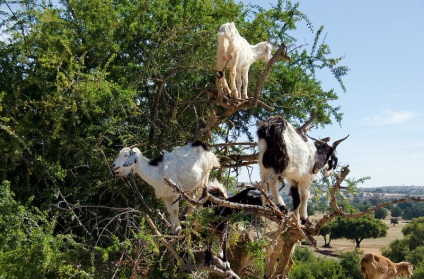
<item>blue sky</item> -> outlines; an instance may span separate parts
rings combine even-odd
[[[338,147],[339,162],[344,165],[349,163],[351,171],[348,177],[355,178],[370,176],[370,180],[360,185],[366,187],[411,185],[424,186],[424,170],[422,169],[424,160],[424,118],[422,110],[424,103],[424,18],[422,14],[424,10],[424,1],[361,0],[349,1],[325,0],[316,1],[302,0],[299,9],[308,16],[316,31],[322,24],[333,56],[344,56],[342,63],[351,69],[344,79],[346,93],[344,93],[334,78],[326,71],[319,75],[324,89],[334,88],[339,94],[339,99],[334,105],[340,105],[344,116],[341,127],[337,124],[321,129],[311,130],[310,135],[316,138],[330,136],[333,141],[350,133],[349,138]],[[299,44],[312,41],[313,35],[304,25],[296,31]],[[250,2],[268,8],[271,1],[255,1]],[[238,181],[249,181],[246,170],[243,172]],[[252,177],[252,181],[259,180],[259,173],[255,170]]]

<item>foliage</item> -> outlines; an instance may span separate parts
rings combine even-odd
[[[331,227],[333,223],[331,222],[326,224],[320,228],[319,235],[324,237],[324,243],[323,247],[330,247],[331,237]],[[328,240],[327,242],[327,238],[328,236]]]
[[[390,223],[394,225],[392,226],[394,226],[399,223],[399,219],[395,217],[391,218],[391,219]]]
[[[1,273],[0,278],[57,278],[64,277],[85,278],[89,275],[75,265],[74,266],[72,257],[78,252],[81,258],[85,253],[81,246],[75,242],[71,235],[54,234],[55,220],[46,213],[41,211],[34,207],[21,204],[14,199],[14,194],[10,189],[10,182],[4,180],[0,185],[0,210],[2,213],[0,216],[0,267]]]
[[[356,218],[342,218],[338,217],[334,223],[331,229],[331,235],[332,239],[346,238],[355,242],[358,249],[362,240],[370,238],[377,238],[386,236],[387,232],[387,227],[383,222],[368,215],[367,215]]]
[[[391,210],[390,213],[391,211],[391,216],[394,217],[401,217],[403,213],[402,209],[398,206],[394,206]]]
[[[388,210],[385,208],[381,208],[374,211],[374,218],[382,220],[386,218],[388,214]]]
[[[344,275],[343,278],[348,279],[359,279],[363,278],[363,275],[360,268],[360,261],[363,255],[363,252],[359,249],[355,249],[354,251],[342,253],[341,255],[340,262],[341,267],[342,265]]]
[[[424,204],[422,203],[415,202],[413,203],[407,203],[407,205],[402,208],[403,210],[402,218],[406,219],[407,220],[412,220],[413,218],[424,217]]]
[[[421,278],[424,274],[424,241],[423,237],[424,231],[424,217],[414,219],[401,230],[404,236],[402,239],[397,239],[390,243],[389,247],[383,251],[383,255],[389,258],[395,262],[405,261],[406,260],[411,262],[414,266],[414,277]]]
[[[383,255],[389,258],[393,261],[398,262],[408,260],[415,265],[422,263],[422,256],[417,255],[421,255],[424,248],[424,217],[420,217],[412,220],[409,224],[402,228],[402,232],[404,236],[402,239],[397,239],[390,243],[389,247],[383,251]]]
[[[313,251],[306,247],[297,247],[293,256],[294,264],[292,270],[290,274],[290,278],[298,279],[302,278],[311,279],[338,278],[342,278],[342,269],[340,265],[336,261],[314,256]]]
[[[293,256],[294,262],[293,268],[289,278],[305,278],[316,279],[335,278],[358,279],[364,278],[363,277],[359,267],[359,262],[363,253],[358,250],[351,252],[346,252],[341,255],[340,261],[333,259],[329,259],[325,257],[321,257],[315,256],[311,249],[306,247],[297,247]]]
[[[220,107],[213,110],[204,88],[214,83],[214,62],[216,50],[216,31],[222,23],[235,20],[241,34],[252,43],[267,39],[275,46],[284,42],[290,50],[291,62],[277,62],[267,78],[260,99],[276,108],[273,114],[281,114],[297,126],[314,114],[316,127],[342,121],[342,112],[332,102],[338,98],[336,89],[324,90],[315,74],[321,69],[329,70],[344,88],[342,80],[349,68],[340,65],[342,58],[332,57],[321,26],[316,31],[297,5],[287,1],[279,1],[269,10],[235,3],[231,0],[204,1],[188,0],[148,0],[126,1],[119,0],[61,1],[27,0],[23,1],[1,0],[0,26],[2,33],[0,44],[0,156],[2,160],[0,183],[5,187],[3,225],[1,264],[9,278],[73,277],[134,276],[169,277],[174,275],[177,265],[173,257],[157,247],[145,225],[144,213],[149,213],[160,231],[167,232],[168,228],[160,214],[150,214],[162,209],[162,205],[155,197],[152,189],[135,177],[119,180],[113,177],[109,167],[120,146],[148,142],[140,150],[151,157],[195,138],[199,128],[205,126],[213,112],[220,116]],[[228,138],[227,124],[238,138],[243,132],[249,137],[250,124],[271,114],[259,107],[248,110],[240,110],[223,120],[224,124],[214,128],[211,137],[204,136],[202,140],[216,141]],[[306,24],[316,37],[309,47],[299,48],[295,38],[290,35],[298,24]],[[257,62],[250,70],[250,89],[254,87],[265,65]],[[181,252],[191,240],[189,236],[176,245]],[[251,247],[252,254],[259,251]]]

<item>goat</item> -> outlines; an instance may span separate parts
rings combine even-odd
[[[300,206],[300,219],[302,224],[308,223],[307,214],[307,204],[309,196],[309,187],[311,182],[320,170],[324,170],[324,175],[327,177],[336,166],[338,160],[335,154],[335,150],[338,145],[349,136],[335,142],[330,147],[326,141],[322,141],[313,139],[300,134],[296,129],[281,116],[273,116],[258,124],[257,134],[258,138],[258,142],[260,174],[262,182],[269,185],[274,201],[281,210],[288,212],[287,207],[279,193],[277,182],[281,176],[288,181],[290,185],[290,190],[293,200],[294,213],[299,219],[299,204]]]
[[[362,258],[360,263],[361,269],[365,279],[393,279],[399,276],[403,276],[407,278],[411,278],[413,274],[413,266],[408,262],[393,263],[391,260],[381,255],[374,253],[366,253]]]
[[[261,193],[253,188],[247,188],[231,197],[227,197],[228,195],[226,190],[221,183],[215,181],[208,184],[207,189],[208,194],[221,199],[234,203],[256,205],[262,206],[263,202]],[[229,263],[227,257],[226,251],[226,247],[228,236],[228,221],[223,221],[211,224],[215,233],[220,238],[221,256],[222,263],[219,264],[225,267],[224,269],[229,269]],[[234,209],[223,206],[219,206],[214,209],[214,214],[218,216],[227,217],[235,213],[240,212],[240,209]],[[211,243],[208,243],[205,258],[205,264],[210,265],[213,259],[216,263],[217,259],[211,254]],[[204,207],[208,207],[213,206],[213,202],[207,201],[204,205]]]
[[[402,276],[406,278],[411,278],[413,275],[413,265],[409,262],[405,261],[401,261],[403,262],[395,263],[397,271],[396,275],[394,276]]]
[[[212,242],[208,241],[207,247],[205,255],[205,264],[209,266],[212,264],[212,261],[218,262],[222,269],[227,270],[231,268],[227,260],[226,251],[227,240],[228,232],[228,222],[223,221],[221,222],[214,222],[210,223],[210,226],[214,235],[219,237],[220,246],[221,250],[220,255],[221,259],[216,258],[212,254]],[[228,196],[227,191],[222,184],[215,180],[207,185],[207,190],[208,194],[221,199],[226,200]],[[211,201],[207,200],[203,205],[203,207],[211,207],[215,205]],[[215,215],[219,215],[219,209],[215,207],[214,212]]]
[[[177,147],[170,153],[166,152],[161,156],[153,160],[144,157],[138,148],[125,147],[120,152],[118,157],[112,165],[112,169],[117,176],[126,176],[133,171],[137,173],[141,178],[154,188],[156,197],[162,200],[166,207],[169,214],[171,225],[171,233],[177,233],[181,228],[178,217],[179,205],[179,195],[174,191],[164,182],[164,178],[168,177],[174,182],[181,187],[183,191],[196,197],[201,193],[196,193],[200,188],[208,184],[208,179],[212,168],[219,168],[220,166],[218,158],[208,150],[207,146],[199,141],[181,147]]]
[[[272,45],[268,42],[264,41],[255,45],[250,45],[245,38],[241,37],[233,22],[223,24],[219,29],[217,37],[218,39],[217,64],[218,77],[222,77],[222,87],[230,96],[233,91],[235,99],[239,99],[241,93],[241,99],[247,99],[248,76],[248,72],[251,65],[260,59],[266,62],[268,62],[271,58]],[[224,72],[225,68],[230,69],[230,89],[228,86]],[[220,86],[218,86],[218,90],[220,90]],[[243,85],[243,91],[241,90]]]

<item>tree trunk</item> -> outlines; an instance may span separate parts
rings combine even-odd
[[[356,248],[360,248],[360,244],[362,240],[358,239],[355,239],[356,244]]]

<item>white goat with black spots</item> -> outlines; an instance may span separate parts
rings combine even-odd
[[[290,185],[290,189],[293,201],[294,212],[299,219],[299,204],[300,206],[300,219],[303,225],[307,220],[307,204],[310,192],[309,191],[310,184],[320,170],[324,170],[325,177],[330,174],[337,164],[337,158],[335,154],[335,150],[338,144],[347,138],[342,139],[335,142],[330,147],[326,142],[309,138],[301,134],[289,123],[282,116],[272,116],[263,122],[259,123],[257,132],[258,138],[259,159],[260,173],[262,182],[268,185],[272,194],[275,203],[283,210],[287,212],[287,207],[279,193],[278,186],[278,178],[283,177]]]
[[[177,233],[181,228],[178,217],[179,207],[179,194],[172,189],[164,180],[164,178],[169,178],[180,187],[185,192],[196,198],[201,194],[200,188],[208,184],[208,180],[211,170],[220,166],[218,158],[212,152],[208,150],[207,146],[197,140],[196,142],[180,147],[175,148],[171,153],[167,152],[161,156],[153,160],[144,157],[138,148],[125,147],[121,150],[118,157],[111,167],[117,176],[126,176],[132,172],[136,172],[141,178],[154,188],[156,197],[162,200],[166,207],[170,217],[171,229],[172,233]]]

